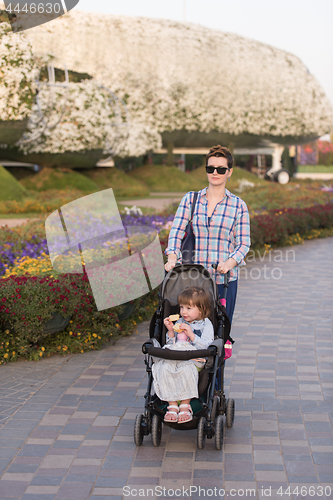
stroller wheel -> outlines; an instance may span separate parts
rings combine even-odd
[[[214,396],[212,408],[212,418],[211,416],[212,422],[214,422],[218,414],[220,404],[220,400],[219,396]]]
[[[137,446],[141,446],[142,444],[144,435],[142,425],[143,416],[142,414],[138,414],[135,419],[134,428],[134,441]]]
[[[222,415],[218,415],[215,422],[215,446],[217,450],[221,450],[223,445],[223,417]]]
[[[234,399],[229,399],[227,400],[226,409],[226,424],[228,428],[231,428],[233,426],[235,409],[235,404]]]
[[[152,419],[151,436],[153,446],[157,447],[160,446],[162,434],[162,420],[157,415],[153,415]]]
[[[206,434],[205,431],[205,425],[206,421],[205,417],[201,417],[199,420],[197,432],[197,445],[198,449],[203,449],[205,445]]]

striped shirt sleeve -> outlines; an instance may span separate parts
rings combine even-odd
[[[238,211],[234,228],[234,234],[236,245],[233,252],[229,254],[229,258],[233,258],[237,263],[239,265],[244,265],[244,258],[248,252],[251,244],[250,235],[250,220],[248,210],[246,204],[243,200],[240,200],[240,206]]]

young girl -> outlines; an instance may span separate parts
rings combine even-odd
[[[164,401],[168,401],[168,410],[164,418],[165,421],[183,423],[191,421],[193,417],[190,402],[191,398],[198,398],[198,371],[204,364],[202,361],[194,360],[183,361],[167,360],[159,358],[155,358],[152,368],[154,379],[154,386],[157,396]],[[213,326],[208,317],[210,309],[208,295],[202,288],[194,287],[188,287],[179,295],[178,300],[181,318],[175,323],[181,325],[183,334],[184,332],[188,339],[188,349],[207,349],[214,339],[214,331]],[[172,347],[175,338],[174,325],[167,317],[164,321],[164,323],[168,331],[166,337],[166,347]],[[177,401],[182,402],[178,408]],[[186,349],[186,343],[182,348]]]

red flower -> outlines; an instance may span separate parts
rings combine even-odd
[[[8,299],[5,298],[0,299],[3,301],[1,302],[4,302]]]

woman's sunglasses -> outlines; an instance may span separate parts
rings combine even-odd
[[[206,165],[206,172],[210,174],[214,173],[215,168],[216,169],[218,174],[224,175],[228,169],[229,170],[230,170],[229,167],[219,167]]]

